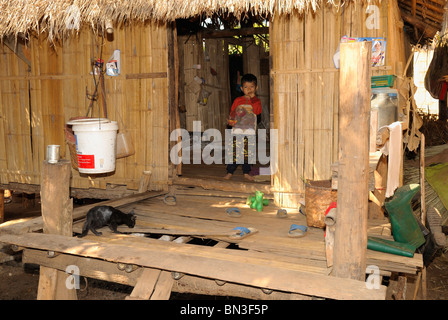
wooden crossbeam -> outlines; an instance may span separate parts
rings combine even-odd
[[[118,268],[116,263],[106,261],[99,259],[94,259],[71,255],[61,254],[54,258],[49,259],[46,251],[27,249],[23,251],[22,262],[55,268],[64,271],[68,265],[75,265],[79,267],[80,276],[82,276],[131,286],[135,286],[145,268],[139,268],[132,272],[127,272]],[[311,299],[311,297],[303,296],[275,291],[268,294],[257,288],[231,283],[227,283],[224,287],[219,285],[213,280],[186,275],[174,281],[173,291],[181,293],[203,294],[219,296],[231,296],[258,300],[262,299],[277,300],[287,300],[295,298],[304,299]]]
[[[385,299],[387,287],[383,286],[373,290],[367,288],[365,282],[351,279],[344,279],[315,273],[299,271],[295,264],[281,263],[254,258],[250,259],[241,259],[232,255],[228,249],[212,248],[206,248],[202,250],[198,246],[183,244],[181,249],[179,244],[167,242],[162,250],[156,246],[138,247],[108,243],[102,243],[85,239],[35,233],[31,233],[26,235],[0,234],[0,242],[13,243],[22,247],[53,251],[116,262],[120,262],[163,270],[175,271],[211,279],[217,279],[249,286],[334,299]],[[203,251],[212,250],[216,253],[210,256]]]
[[[109,200],[96,203],[95,204],[87,205],[73,209],[73,219],[76,220],[81,218],[85,216],[88,211],[92,208],[99,205],[107,205],[115,207],[119,207],[135,202],[151,198],[160,196],[166,194],[166,192],[160,192],[148,191],[148,192],[133,194],[129,196],[118,199]],[[38,217],[16,225],[7,226],[0,228],[0,232],[8,233],[21,234],[29,232],[35,232],[41,230],[43,227],[43,221],[42,217]]]
[[[158,282],[159,276],[161,275],[161,271],[156,269],[149,268],[145,268],[137,282],[130,296],[126,297],[127,300],[146,300],[150,298]]]

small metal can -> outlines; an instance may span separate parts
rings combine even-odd
[[[56,163],[59,161],[60,157],[60,145],[47,145],[47,162],[50,163]]]

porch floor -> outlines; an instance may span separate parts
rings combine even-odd
[[[286,218],[277,217],[277,207],[270,203],[261,213],[247,207],[244,195],[237,197],[227,197],[186,194],[179,192],[176,196],[176,205],[165,204],[163,195],[128,202],[118,207],[125,212],[134,211],[137,216],[136,226],[132,230],[123,225],[118,229],[127,234],[114,234],[107,228],[100,229],[102,236],[96,236],[90,233],[85,238],[69,237],[32,232],[19,235],[7,232],[0,232],[0,242],[11,243],[27,249],[23,252],[25,260],[58,269],[58,260],[66,256],[76,260],[59,265],[62,270],[70,263],[82,263],[78,259],[93,259],[99,263],[106,262],[112,265],[131,267],[132,274],[112,267],[96,267],[96,271],[85,271],[90,275],[107,272],[101,278],[136,286],[134,290],[139,290],[139,282],[144,284],[156,271],[159,284],[165,276],[165,291],[185,291],[192,292],[199,287],[212,294],[226,292],[231,295],[260,299],[291,298],[308,298],[314,296],[335,299],[384,299],[386,290],[383,286],[378,290],[368,290],[364,282],[330,276],[331,268],[326,267],[324,230],[310,227],[303,238],[292,238],[287,235],[291,224],[306,225],[306,217],[296,210],[289,210]],[[377,265],[382,275],[388,275],[392,272],[415,274],[422,265],[422,257],[418,254],[411,258],[367,250],[367,265]],[[371,220],[369,224],[369,235],[380,235],[391,239],[389,225],[385,220],[377,221]],[[258,231],[243,239],[234,239],[227,234],[236,227],[253,228]],[[241,217],[228,216],[225,209],[239,207]],[[73,232],[80,233],[84,219],[74,221]],[[62,256],[51,259],[45,257],[46,252],[56,252]],[[242,287],[250,288],[249,292],[240,293]],[[177,280],[175,274],[184,278]],[[206,279],[207,284],[199,284]],[[134,296],[140,297],[137,291]]]

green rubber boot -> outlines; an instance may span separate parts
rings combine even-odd
[[[405,243],[400,243],[396,241],[392,241],[375,237],[368,237],[367,248],[373,250],[402,256],[409,257],[413,257],[415,250],[413,246]]]
[[[389,216],[394,240],[400,243],[405,243],[411,246],[415,250],[425,243],[425,239],[411,207],[411,201],[420,189],[420,184],[409,184],[401,187],[397,189],[392,199],[384,204]]]

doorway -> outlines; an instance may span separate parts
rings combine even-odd
[[[190,139],[190,163],[182,163],[181,177],[222,180],[226,173],[225,156],[225,131],[228,127],[227,122],[233,100],[242,94],[239,89],[240,77],[245,73],[252,73],[258,78],[258,87],[257,96],[262,100],[263,110],[258,123],[258,128],[269,129],[270,110],[269,85],[269,63],[269,33],[269,24],[268,20],[250,16],[242,21],[238,21],[232,17],[223,18],[217,17],[203,19],[199,17],[186,20],[180,20],[176,21],[178,37],[179,63],[179,104],[180,126],[188,132]],[[200,163],[194,161],[193,156],[194,130],[200,130],[202,139],[200,143],[202,152],[210,149],[211,142],[220,144],[222,148],[222,163],[206,164],[202,158]],[[243,177],[240,165],[230,181],[247,182]],[[215,141],[214,137],[209,139],[207,133],[214,128],[220,132],[222,139]],[[258,160],[252,167],[251,175],[258,176],[260,164]],[[270,177],[257,177],[256,183],[270,184]],[[270,166],[263,162],[262,166]]]

